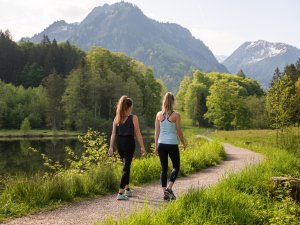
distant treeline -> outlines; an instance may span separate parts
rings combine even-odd
[[[265,93],[258,82],[246,77],[242,70],[236,75],[215,72],[206,74],[199,71],[195,72],[192,80],[186,75],[181,83],[179,91],[177,95],[177,107],[186,112],[193,121],[195,125],[204,126],[214,126],[218,128],[227,130],[234,129],[257,128],[267,128],[271,127],[278,128],[295,124],[300,122],[300,59],[297,63],[286,66],[283,72],[276,69],[269,90]]]
[[[43,79],[53,72],[59,73],[63,78],[70,73],[70,71],[76,67],[85,55],[85,53],[75,46],[67,42],[58,44],[55,39],[51,42],[47,36],[45,36],[40,44],[35,44],[28,41],[20,42],[19,44],[13,41],[9,31],[3,32],[0,29],[0,80],[1,80],[7,83],[11,83],[15,85],[21,85],[25,87],[36,87],[40,85]]]
[[[114,53],[102,48],[95,48],[86,54],[68,43],[57,44],[55,40],[50,42],[46,35],[40,45],[29,42],[22,42],[18,44],[12,41],[9,32],[0,32],[0,39],[0,92],[0,129],[19,129],[23,120],[28,118],[32,128],[50,128],[54,130],[60,129],[85,130],[89,127],[105,130],[111,129],[111,121],[114,117],[116,102],[121,95],[127,95],[134,99],[134,113],[140,116],[141,124],[146,125],[152,125],[155,118],[156,111],[160,108],[162,93],[165,89],[161,81],[154,78],[152,69],[145,66],[141,63],[120,53]]]

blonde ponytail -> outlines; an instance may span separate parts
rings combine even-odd
[[[166,114],[171,114],[173,112],[174,104],[174,96],[171,92],[167,92],[164,96],[162,106],[162,110],[163,114],[168,113]]]

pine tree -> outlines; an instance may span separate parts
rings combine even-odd
[[[241,69],[240,69],[237,74],[239,76],[243,78],[243,79],[246,78],[246,75],[245,75],[243,70]]]
[[[271,81],[270,86],[272,88],[274,84],[280,80],[282,76],[282,74],[279,69],[278,67],[276,68]]]

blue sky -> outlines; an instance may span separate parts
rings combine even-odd
[[[245,41],[267,40],[273,42],[283,42],[300,48],[300,31],[299,27],[300,17],[300,0],[188,0],[126,0],[135,4],[149,17],[162,22],[172,22],[177,23],[189,29],[194,37],[201,39],[216,55],[229,55]],[[80,22],[94,7],[102,5],[106,3],[110,4],[120,1],[110,0],[105,1],[97,0],[29,0],[24,1],[16,0],[0,0],[0,29],[4,30],[9,29],[16,41],[25,36],[31,36],[36,33],[40,32],[54,21],[63,19],[70,23],[73,22]]]

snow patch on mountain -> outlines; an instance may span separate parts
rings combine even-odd
[[[265,59],[281,55],[285,54],[287,51],[287,47],[285,44],[281,43],[273,43],[261,40],[253,42],[250,42],[245,48],[246,51],[251,52],[251,57],[248,63],[251,64],[258,62]]]

